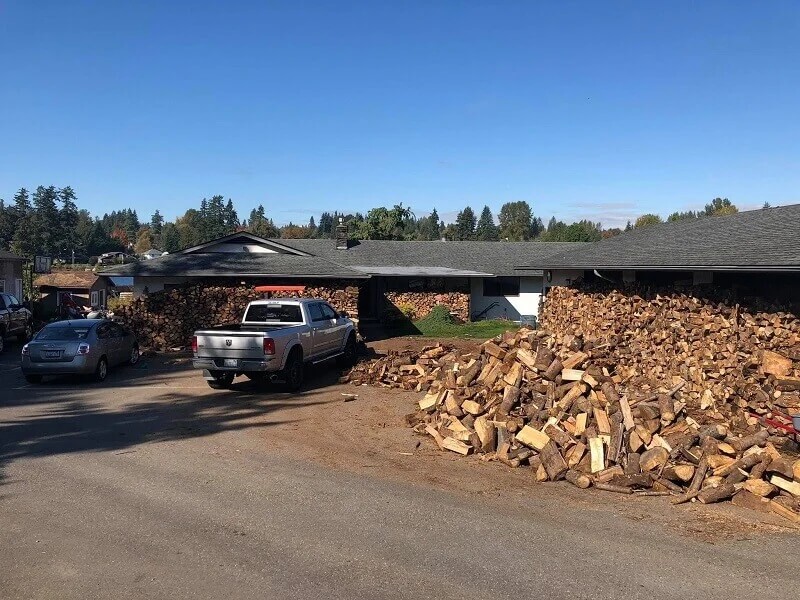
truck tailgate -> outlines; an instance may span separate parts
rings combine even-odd
[[[226,332],[197,332],[197,356],[203,358],[214,358],[219,357],[245,359],[258,359],[263,358],[263,338],[270,337],[268,333],[261,334],[253,332],[244,332],[240,333],[230,331]]]

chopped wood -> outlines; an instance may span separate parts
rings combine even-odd
[[[468,455],[472,449],[470,446],[463,442],[452,437],[447,436],[442,442],[442,447],[445,449],[450,450],[459,454]]]
[[[568,466],[554,441],[551,440],[541,448],[540,455],[541,460],[550,480],[555,481],[563,477],[568,470]]]
[[[791,494],[796,497],[800,497],[800,483],[788,480],[779,475],[773,475],[769,480],[771,484]]]
[[[640,458],[640,464],[642,471],[653,471],[662,468],[667,462],[669,458],[669,452],[665,449],[659,446],[645,451]]]
[[[605,469],[604,449],[602,440],[598,437],[588,439],[591,459],[591,473],[597,473]]]
[[[699,492],[697,496],[699,501],[705,504],[717,502],[727,499],[733,496],[736,491],[735,485],[726,483],[715,487],[708,487]]]
[[[766,497],[771,495],[776,492],[777,487],[762,479],[750,479],[746,481],[745,480],[743,488],[754,495],[761,497]]]
[[[517,441],[530,447],[540,451],[550,442],[550,437],[541,431],[526,424],[516,435]]]
[[[572,469],[570,469],[565,473],[564,478],[570,483],[581,489],[585,489],[591,486],[591,481],[590,477]]]
[[[607,483],[595,482],[594,487],[599,490],[607,491],[612,492],[623,494],[632,494],[633,490],[629,487],[619,486]]]

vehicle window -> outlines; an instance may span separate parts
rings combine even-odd
[[[123,328],[118,324],[112,322],[109,326],[111,333],[112,337],[125,337],[125,332]]]
[[[9,305],[19,305],[20,303],[16,297],[12,295],[8,295],[7,297],[9,302]]]
[[[275,323],[302,323],[302,315],[299,305],[276,304],[265,304],[251,305],[247,310],[244,320],[246,322]]]
[[[336,313],[328,304],[320,304],[322,311],[323,317],[328,320],[337,318]]]
[[[83,340],[88,336],[89,328],[85,328],[77,327],[73,328],[69,327],[44,327],[36,336],[36,341],[45,340],[63,341],[70,340]]]
[[[316,322],[325,320],[320,303],[313,303],[309,305],[309,311],[312,321]]]
[[[97,335],[98,339],[108,339],[111,335],[111,329],[109,324],[104,323],[97,326]]]

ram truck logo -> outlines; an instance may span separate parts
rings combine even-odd
[[[232,340],[230,339],[226,339],[225,342],[226,346],[231,346],[232,344]]]

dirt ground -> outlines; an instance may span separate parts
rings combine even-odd
[[[520,500],[536,496],[544,500],[570,503],[576,511],[593,509],[602,502],[623,518],[634,520],[653,519],[682,534],[710,543],[723,539],[745,539],[752,534],[799,529],[777,515],[761,514],[727,504],[708,506],[697,503],[674,506],[664,497],[635,497],[594,490],[580,490],[566,483],[536,483],[532,470],[526,467],[511,468],[494,461],[488,462],[477,456],[464,457],[439,450],[429,437],[417,435],[406,426],[404,417],[412,411],[421,394],[388,388],[335,383],[335,369],[315,374],[331,384],[324,388],[324,402],[306,405],[293,411],[293,421],[270,429],[262,438],[265,443],[335,468],[426,485],[473,495],[485,501],[501,503],[507,508]],[[434,341],[416,338],[398,338],[369,343],[372,353],[382,354],[390,350],[418,350]],[[440,340],[468,351],[475,345],[474,340]]]

